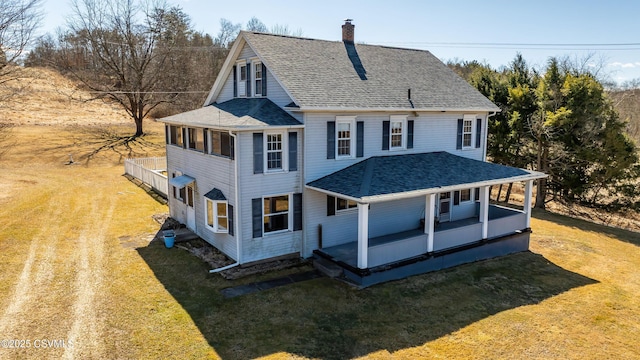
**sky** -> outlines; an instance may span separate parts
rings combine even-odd
[[[283,24],[295,31],[300,30],[303,37],[341,41],[341,26],[346,18],[354,19],[356,43],[363,43],[428,50],[442,60],[478,61],[499,68],[510,64],[519,51],[529,65],[542,70],[550,57],[569,57],[578,62],[590,56],[589,66],[597,66],[611,80],[620,83],[640,78],[640,31],[639,27],[640,1],[630,0],[542,0],[528,1],[512,0],[458,1],[406,0],[330,0],[314,1],[292,0],[248,0],[238,1],[198,0],[167,0],[170,5],[179,5],[191,18],[193,27],[214,37],[220,31],[220,18],[245,25],[254,15],[269,27]],[[64,27],[71,12],[68,0],[44,0],[45,19],[40,33],[55,32],[56,27]]]

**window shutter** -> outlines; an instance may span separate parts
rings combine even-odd
[[[228,233],[230,236],[234,236],[234,209],[232,205],[228,204],[228,210],[227,208],[228,216]]]
[[[165,136],[166,144],[169,144],[170,142],[170,128],[168,124],[165,124]]]
[[[457,132],[457,136],[456,149],[462,149],[462,145],[463,129],[463,119],[458,119]]]
[[[382,150],[389,150],[390,134],[390,121],[383,121],[382,142]]]
[[[251,72],[252,64],[247,63],[246,66],[246,71],[247,75],[246,80],[246,96],[248,97],[252,96],[251,87]]]
[[[175,186],[171,186],[172,188],[173,198],[176,199],[177,197],[177,191]],[[176,174],[174,173],[172,173],[172,178],[175,178],[176,176]]]
[[[266,96],[267,94],[267,74],[266,67],[263,62],[262,65],[262,96]]]
[[[209,153],[208,140],[208,129],[206,128],[204,129],[203,130],[203,147],[204,147],[203,151],[206,155],[207,154]]]
[[[454,194],[454,205],[459,205],[460,201],[460,191],[455,191]]]
[[[356,157],[363,157],[364,149],[364,122],[359,120],[356,124]]]
[[[335,130],[335,125],[336,127],[335,121],[331,121],[327,122],[327,159],[335,159],[335,141],[336,143],[335,135],[336,137]]]
[[[289,132],[288,154],[289,158],[289,171],[297,171],[297,132]]]
[[[414,140],[414,120],[408,120],[407,123],[407,149],[411,149],[413,148]]]
[[[256,198],[252,200],[252,224],[253,238],[258,238],[262,237],[262,228],[263,224],[262,215],[262,198]]]
[[[474,191],[474,195],[475,201],[479,201],[480,199],[480,188],[475,188]]]
[[[232,136],[231,135],[229,140],[230,152],[230,159],[233,160],[235,159],[235,138]]]
[[[181,132],[182,130],[182,147],[185,148],[187,147],[188,140],[187,137],[187,129],[186,127],[182,127]]]
[[[482,124],[482,119],[477,119],[476,134],[476,148],[480,148],[481,144],[481,140]]]
[[[331,216],[335,215],[335,204],[336,198],[332,196],[327,195],[327,216]]]
[[[293,231],[302,230],[302,193],[297,193],[293,195]]]
[[[238,95],[238,91],[237,76],[237,67],[235,64],[233,67],[233,96],[235,99]]]
[[[263,149],[264,146],[263,141],[263,133],[253,133],[253,156],[254,174],[258,174],[263,173],[264,160]]]

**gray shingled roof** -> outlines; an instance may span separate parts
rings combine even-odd
[[[211,200],[218,201],[223,201],[227,200],[227,199],[222,192],[222,191],[216,188],[214,188],[207,193],[203,196]]]
[[[194,126],[211,127],[240,128],[250,128],[272,126],[294,126],[302,124],[267,98],[237,98],[219,104],[215,103],[195,110],[182,113],[160,119],[160,121],[175,124],[182,124]]]
[[[410,192],[421,190],[429,190],[436,191],[440,188],[450,187],[471,188],[482,182],[494,181],[507,182],[544,177],[541,173],[530,172],[522,169],[469,159],[443,152],[426,153],[372,157],[307,184],[310,187],[332,193],[360,199],[377,196]]]
[[[351,45],[341,42],[320,40],[247,32],[241,34],[270,70],[294,98],[300,108],[350,108],[407,109],[499,111],[499,108],[461,78],[428,51],[359,44]],[[412,105],[408,100],[408,89],[411,89]]]

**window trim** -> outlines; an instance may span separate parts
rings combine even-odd
[[[237,98],[243,98],[248,97],[246,84],[247,68],[249,65],[246,60],[240,60],[236,62],[237,71],[236,72],[237,79],[236,77],[237,89]],[[243,66],[245,69],[245,77],[246,78],[242,79],[242,72],[241,70]]]
[[[265,131],[263,135],[263,174],[288,172],[288,132],[284,131]],[[268,139],[270,135],[281,135],[281,149],[278,151],[281,152],[281,168],[270,169],[268,166],[268,158],[269,154],[268,145]],[[271,153],[276,152],[272,150]]]
[[[269,236],[288,232],[292,231],[293,227],[293,193],[286,193],[284,194],[279,194],[264,196],[263,195],[261,205],[262,203],[262,237],[266,237]],[[286,196],[288,205],[286,213],[287,215],[287,228],[285,229],[275,230],[267,232],[265,228],[265,216],[281,215],[285,212],[265,215],[265,206],[264,208],[265,199],[280,197]]]
[[[182,129],[183,127],[179,125],[174,125],[170,124],[169,127],[169,145],[170,145],[182,148],[184,143],[184,139],[182,137]]]
[[[460,198],[459,200],[460,204],[474,202],[474,189],[472,188],[467,188],[465,189],[461,189],[460,192]],[[469,198],[465,200],[463,200],[463,193],[464,191],[468,191],[469,193]]]
[[[474,135],[475,131],[474,127],[474,120],[476,119],[476,115],[464,115],[462,125],[462,137],[461,141],[462,145],[462,150],[474,149]],[[469,144],[465,146],[465,135],[469,135]],[[466,124],[469,124],[469,132],[465,131]]]
[[[408,129],[407,126],[407,115],[391,115],[389,122],[389,151],[406,150],[407,146]],[[393,146],[393,123],[401,123],[401,134],[400,132],[401,140],[401,146]]]
[[[334,200],[335,206],[335,213],[336,215],[341,214],[352,212],[354,212],[354,210],[357,210],[357,202],[353,200],[337,197],[335,197],[335,202]],[[347,207],[343,209],[338,209],[338,204],[340,200],[343,200],[347,202]],[[353,203],[354,206],[349,207],[349,203]]]
[[[252,77],[252,82],[253,86],[252,87],[253,97],[263,97],[262,90],[262,81],[264,81],[264,74],[262,74],[262,62],[258,60],[255,60],[251,62],[251,66],[253,67],[251,75]],[[258,67],[261,75],[260,79],[256,76],[258,72]],[[261,81],[260,86],[256,85],[258,80]],[[259,89],[260,93],[257,93]]]
[[[335,160],[346,159],[352,159],[356,157],[355,151],[356,147],[356,116],[336,116],[335,123]],[[349,131],[350,135],[348,139],[349,139],[349,155],[340,155],[339,150],[340,137],[339,136],[339,129],[340,125],[345,123],[349,124]]]
[[[212,200],[205,197],[205,226],[211,231],[215,233],[229,233],[229,206],[228,201],[224,200]],[[226,216],[220,216],[218,212],[218,204],[224,204],[226,211]],[[222,230],[219,226],[219,219],[224,218],[227,220],[227,228]],[[213,214],[212,213],[213,226],[209,224],[209,207],[207,206],[211,203]]]
[[[190,127],[186,127],[187,131],[186,132],[187,137],[186,142],[186,149],[202,153],[206,153],[205,144],[204,134],[202,128]],[[202,149],[198,149],[198,134],[202,135]],[[195,140],[192,139],[192,133],[195,134]],[[193,142],[193,147],[191,146]]]

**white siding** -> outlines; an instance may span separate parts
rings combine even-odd
[[[305,175],[305,182],[309,182],[344,168],[360,161],[367,157],[383,155],[394,155],[440,151],[444,151],[461,156],[478,160],[484,160],[484,154],[483,147],[461,150],[456,150],[457,128],[457,121],[463,114],[436,113],[438,114],[422,114],[417,117],[409,117],[408,120],[414,120],[414,148],[398,151],[382,150],[382,122],[389,120],[389,115],[375,114],[365,114],[356,116],[356,121],[364,121],[364,158],[342,159],[326,159],[327,133],[327,121],[335,121],[336,114],[306,114],[305,119],[306,148]],[[483,121],[483,134],[486,128],[486,121]],[[475,133],[472,141],[475,146]],[[485,113],[479,117],[485,118]],[[353,139],[355,142],[355,131]]]
[[[260,238],[253,238],[252,223],[252,199],[265,196],[302,193],[302,166],[303,132],[298,130],[298,171],[292,171],[280,173],[264,174],[253,174],[253,132],[239,132],[237,148],[239,152],[240,195],[241,211],[239,215],[239,223],[242,234],[242,263],[298,252],[301,252],[302,238],[302,231],[292,231],[264,236]],[[291,205],[289,217],[293,217],[293,209]],[[286,133],[284,138],[288,140]]]
[[[196,179],[194,186],[194,206],[196,217],[196,233],[205,240],[219,249],[233,259],[237,259],[237,237],[226,234],[214,233],[206,227],[206,218],[204,194],[215,188],[220,189],[236,212],[235,223],[240,224],[237,217],[237,207],[235,203],[234,171],[234,161],[223,157],[205,154],[171,145],[167,145],[167,163],[169,179],[174,171],[179,171]],[[169,204],[171,216],[182,223],[186,223],[186,205],[174,199],[171,185],[169,191]]]
[[[284,107],[292,102],[292,100],[286,92],[276,80],[270,70],[267,68],[266,76],[267,82],[267,98],[268,98],[280,107]],[[214,102],[221,103],[233,99],[233,85],[234,81],[233,76],[233,71],[231,71],[223,85],[220,93]],[[256,58],[257,56],[249,46],[245,44],[244,48],[241,51],[237,60],[246,60],[248,65],[250,65],[250,61]],[[256,85],[253,83],[252,88]]]

